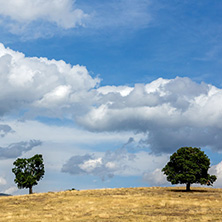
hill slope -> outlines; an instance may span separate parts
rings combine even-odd
[[[88,221],[113,221],[150,221],[154,222],[163,221],[222,221],[222,189],[192,188],[194,192],[184,192],[179,188],[162,188],[154,187],[152,188],[133,188],[109,189],[78,191],[66,191],[55,193],[45,193],[20,196],[0,197],[0,221],[11,221],[15,222],[19,221],[24,222],[33,221]]]

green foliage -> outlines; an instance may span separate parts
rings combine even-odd
[[[183,147],[179,149],[175,153],[171,155],[170,160],[162,170],[167,177],[167,180],[173,184],[187,184],[187,190],[189,190],[190,184],[197,183],[201,184],[202,185],[212,185],[216,180],[217,179],[215,175],[210,175],[208,174],[208,170],[210,167],[210,160],[205,153],[198,148],[194,147],[195,148],[189,147]]]
[[[19,189],[24,188],[29,188],[29,193],[32,193],[32,187],[38,184],[37,183],[37,182],[42,179],[45,172],[44,169],[43,159],[41,154],[36,154],[36,155],[28,159],[24,158],[19,158],[13,163],[15,167],[12,170],[12,171],[15,175],[15,180],[14,180],[17,185]]]

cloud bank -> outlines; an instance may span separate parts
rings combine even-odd
[[[222,90],[212,85],[205,83],[197,83],[188,78],[164,79],[160,78],[148,84],[137,84],[134,86],[107,86],[99,87],[100,79],[96,77],[94,78],[90,75],[86,67],[78,65],[73,66],[62,61],[49,60],[45,58],[27,57],[23,54],[4,47],[4,45],[0,44],[0,116],[10,116],[11,113],[15,114],[24,119],[32,119],[42,115],[50,118],[55,117],[63,119],[68,118],[88,130],[96,132],[109,132],[130,131],[136,133],[143,133],[147,136],[139,143],[149,147],[154,153],[171,153],[181,146],[198,146],[203,147],[208,146],[216,150],[221,150],[222,134]],[[1,127],[3,134],[8,132],[6,128]]]
[[[104,87],[97,90],[99,93],[98,97],[100,103],[96,106],[92,107],[90,111],[85,115],[77,117],[78,123],[93,131],[126,131],[143,132],[147,134],[147,139],[140,142],[149,145],[154,152],[164,152],[171,153],[181,146],[209,146],[215,149],[221,149],[222,119],[222,90],[206,83],[197,83],[188,78],[178,78],[168,80],[160,78],[148,84],[137,84],[133,87],[122,86],[118,87]]]

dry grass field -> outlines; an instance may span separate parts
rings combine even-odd
[[[80,191],[73,191],[53,192],[19,196],[4,197],[0,197],[0,221],[26,222],[67,221],[85,221],[89,222],[98,221],[108,221],[112,222],[123,221],[153,221],[151,222],[165,221],[222,221],[222,189],[202,188],[192,188],[192,192],[187,193],[182,190],[184,188],[162,188],[155,187],[151,188],[135,188],[107,189]]]

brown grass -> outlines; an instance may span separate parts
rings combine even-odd
[[[0,221],[26,222],[65,221],[85,221],[89,222],[98,221],[116,222],[123,221],[144,221],[148,222],[169,221],[222,221],[222,189],[192,188],[192,192],[185,192],[179,188],[162,188],[155,187],[151,188],[133,188],[107,189],[80,191],[66,191],[54,193],[53,192],[29,195],[5,197],[0,197]]]

